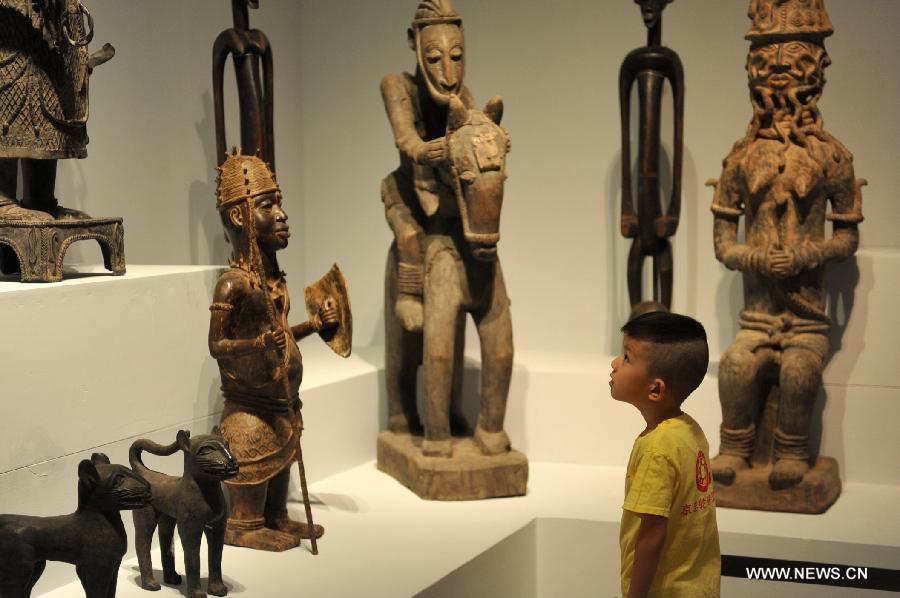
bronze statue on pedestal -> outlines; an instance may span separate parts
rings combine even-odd
[[[86,48],[93,37],[93,18],[80,0],[4,0],[0,5],[0,269],[4,273],[20,272],[21,281],[61,281],[63,257],[70,244],[80,240],[93,239],[99,242],[106,268],[119,275],[125,272],[122,219],[118,218],[92,218],[82,211],[61,207],[55,194],[57,159],[86,158],[89,79],[94,69],[114,57],[114,48],[108,43],[91,55]],[[18,171],[21,165],[23,198],[17,201]]]
[[[642,300],[642,271],[644,258],[651,257],[653,266],[653,302],[671,309],[673,274],[672,248],[669,240],[676,232],[680,215],[683,147],[684,99],[684,77],[682,64],[678,55],[670,49],[661,45],[662,12],[671,0],[634,0],[639,4],[648,34],[647,45],[630,52],[621,65],[619,80],[622,146],[621,234],[633,240],[629,254],[627,279],[630,303],[633,310]],[[664,216],[662,212],[659,183],[660,122],[663,87],[666,80],[670,83],[673,95],[674,127],[671,198]],[[631,129],[631,90],[636,83],[639,95],[639,118],[637,211],[632,198]]]
[[[512,449],[503,425],[512,370],[513,349],[511,316],[497,250],[509,136],[498,124],[504,107],[499,97],[492,98],[483,112],[476,110],[470,93],[463,83],[465,61],[462,22],[448,0],[425,0],[419,4],[407,41],[417,57],[416,74],[386,75],[380,86],[400,157],[400,167],[382,180],[381,193],[387,220],[395,238],[388,255],[385,285],[386,371],[389,416],[388,430],[378,437],[378,465],[424,498],[451,500],[524,494],[527,477],[527,459]],[[454,438],[451,431],[465,435],[466,422],[451,411],[451,398],[460,392],[465,314],[471,314],[477,326],[482,348],[481,411],[472,437]],[[416,379],[419,364],[424,365],[425,411],[422,423],[416,410]]]
[[[834,32],[822,0],[752,0],[749,12],[753,25],[746,38],[752,42],[746,67],[754,113],[745,138],[738,141],[726,159],[720,180],[713,180],[714,245],[717,259],[730,269],[742,271],[745,303],[736,340],[723,356],[719,369],[719,393],[723,413],[720,454],[711,461],[721,506],[814,513],[824,511],[837,499],[841,488],[836,461],[822,456],[811,463],[810,424],[828,350],[829,317],[826,311],[825,264],[852,256],[858,245],[858,225],[863,219],[861,189],[866,181],[855,178],[852,154],[824,128],[818,104],[825,83],[824,70],[831,62],[823,40]],[[745,242],[738,241],[738,222],[745,217]],[[832,235],[826,238],[825,221],[832,221]]]
[[[345,282],[337,267],[306,292],[306,307],[311,320],[291,326],[288,321],[290,302],[284,273],[278,267],[276,252],[287,246],[290,233],[275,176],[261,159],[234,151],[219,168],[217,207],[233,250],[229,269],[218,279],[211,308],[209,349],[219,366],[225,403],[221,419],[221,431],[238,462],[239,474],[225,482],[231,507],[225,539],[228,544],[278,552],[298,545],[302,538],[312,538],[314,554],[317,550],[315,539],[323,534],[323,528],[312,524],[299,439],[303,429],[299,391],[304,365],[296,342],[317,331],[339,355],[349,356],[351,333],[350,307]],[[301,484],[308,523],[300,523],[289,519],[286,506],[291,464],[296,461],[300,467]]]

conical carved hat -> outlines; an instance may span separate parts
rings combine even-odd
[[[444,23],[449,23],[461,25],[462,19],[453,7],[450,0],[422,0],[418,5],[413,23],[414,27],[423,27],[429,25]]]
[[[235,148],[218,170],[219,174],[217,181],[217,208],[221,210],[240,201],[247,200],[268,193],[281,193],[274,174],[265,162],[256,156],[241,154],[239,149]]]
[[[751,0],[748,13],[753,25],[744,38],[755,43],[793,39],[820,42],[825,38],[833,34],[833,28],[824,5],[824,0]]]

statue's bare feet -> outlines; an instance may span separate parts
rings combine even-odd
[[[23,208],[19,203],[0,194],[0,221],[52,221],[54,216],[42,211]]]
[[[60,220],[84,220],[92,218],[88,214],[82,211],[74,209],[66,208],[62,206],[56,206],[51,212],[53,217]]]
[[[794,485],[800,482],[805,474],[809,469],[809,465],[806,460],[792,459],[779,459],[775,463],[769,476],[769,480],[770,486],[774,489],[783,489]]]
[[[424,310],[421,298],[411,294],[401,293],[397,299],[395,305],[395,314],[400,320],[402,327],[409,332],[421,332],[424,324]]]
[[[225,543],[229,545],[274,552],[281,552],[299,546],[299,539],[288,533],[266,528],[251,530],[237,530],[230,527],[226,530]]]
[[[387,430],[395,434],[408,434],[410,430],[408,421],[406,417],[402,415],[389,415]]]
[[[266,523],[267,527],[295,536],[298,540],[309,539],[313,537],[310,527],[308,523],[295,521],[288,518],[281,518],[270,520]],[[323,526],[314,523],[312,531],[315,533],[315,538],[319,538],[323,536],[324,532]]]
[[[475,441],[484,455],[492,456],[504,454],[510,451],[511,446],[511,442],[506,432],[502,430],[498,432],[488,432],[479,426],[477,426],[474,435]]]
[[[207,590],[210,595],[217,596],[226,596],[228,592],[228,588],[227,587],[222,580],[214,580],[210,579],[208,583]]]
[[[424,439],[422,445],[422,451],[424,456],[439,457],[449,458],[452,457],[452,443],[451,439],[441,440],[432,440]]]
[[[715,481],[728,485],[734,482],[737,472],[749,468],[749,462],[741,456],[725,454],[720,454],[712,459],[710,463],[710,470]]]

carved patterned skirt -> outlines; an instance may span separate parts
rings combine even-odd
[[[299,400],[286,410],[274,410],[265,408],[255,409],[244,402],[231,400],[226,397],[220,428],[239,464],[239,474],[225,483],[231,485],[254,485],[266,482],[285,469],[290,467],[296,458],[300,434],[298,425],[299,419]]]

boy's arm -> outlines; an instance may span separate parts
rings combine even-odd
[[[634,558],[630,584],[627,598],[642,598],[646,597],[653,581],[658,564],[662,554],[662,549],[666,539],[668,519],[662,516],[639,513],[635,513],[641,520],[636,540]]]

